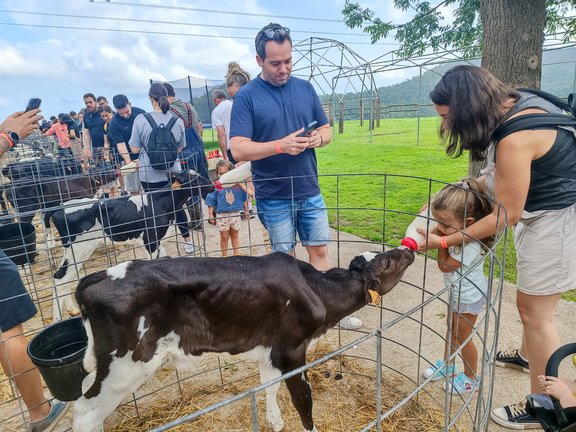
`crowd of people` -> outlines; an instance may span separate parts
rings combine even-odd
[[[531,393],[541,392],[558,397],[563,405],[576,406],[574,382],[544,376],[546,362],[560,343],[553,316],[561,293],[576,287],[576,148],[572,134],[562,129],[520,131],[494,143],[492,135],[497,126],[515,116],[537,112],[558,112],[556,108],[541,98],[511,89],[481,67],[458,66],[448,71],[429,95],[442,121],[441,134],[447,141],[447,154],[458,156],[468,150],[474,159],[488,159],[488,166],[481,178],[464,180],[441,191],[432,199],[432,214],[439,223],[437,231],[430,232],[420,250],[438,249],[439,267],[452,291],[448,317],[452,324],[443,357],[423,373],[425,378],[435,380],[448,376],[445,391],[461,394],[478,390],[477,352],[470,335],[486,301],[486,279],[482,271],[482,246],[472,238],[487,243],[506,224],[514,227],[518,264],[517,305],[524,329],[519,350],[498,352],[497,359],[502,365],[523,367],[530,372]],[[207,201],[210,221],[218,225],[223,256],[227,254],[229,240],[237,254],[241,210],[248,211],[247,204],[254,195],[260,220],[269,234],[273,250],[293,255],[298,237],[307,252],[310,264],[322,272],[330,268],[328,249],[330,237],[327,212],[318,181],[316,151],[331,143],[332,133],[318,97],[311,83],[292,76],[292,42],[289,29],[278,24],[268,24],[255,37],[256,59],[261,71],[253,80],[237,63],[230,63],[226,79],[227,94],[221,88],[211,93],[215,106],[212,121],[224,159],[217,167],[218,177],[232,169],[237,162],[251,161],[253,181],[249,189],[236,187],[211,195]],[[105,97],[85,93],[83,110],[53,117],[51,125],[40,123],[39,109],[12,115],[3,122],[0,137],[0,156],[14,143],[14,135],[24,137],[39,126],[47,135],[56,135],[61,153],[135,167],[121,182],[121,191],[132,194],[167,187],[166,173],[153,167],[147,149],[154,122],[166,124],[176,115],[172,132],[179,151],[201,147],[202,125],[193,106],[176,98],[171,84],[154,83],[149,88],[150,112],[132,106],[125,94],[114,95],[112,108]],[[3,348],[0,352],[1,365],[15,380],[29,411],[32,430],[42,431],[59,420],[67,404],[44,399],[39,377],[25,355],[22,324],[36,312],[15,269],[2,252],[0,259],[0,275],[12,288],[0,297],[12,301],[0,303],[0,324]],[[494,409],[492,419],[507,428],[520,429],[535,427],[538,421],[527,412],[526,401]],[[194,251],[184,210],[177,212],[176,221],[189,253]],[[462,350],[464,369],[460,373],[450,353],[468,340]],[[351,330],[363,326],[357,317],[347,317],[338,324]],[[199,172],[206,168],[203,149],[193,162]],[[488,195],[504,206],[506,213],[492,209]],[[455,282],[465,273],[470,283],[455,290]],[[304,135],[304,126],[316,121],[317,127]],[[175,162],[169,170],[181,171],[181,163]],[[111,184],[110,195],[117,193]]]

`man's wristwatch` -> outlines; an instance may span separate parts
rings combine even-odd
[[[17,144],[18,143],[20,139],[19,135],[15,132],[11,131],[5,131],[5,132],[13,142],[15,144]]]

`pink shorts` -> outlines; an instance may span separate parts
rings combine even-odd
[[[216,223],[219,231],[228,231],[229,229],[233,229],[236,231],[240,230],[241,223],[241,219],[240,212],[236,211],[237,212],[217,213],[216,218]]]

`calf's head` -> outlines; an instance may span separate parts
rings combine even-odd
[[[415,258],[414,252],[407,248],[397,248],[386,252],[380,253],[367,252],[354,258],[350,265],[350,271],[356,271],[366,282],[366,289],[375,291],[380,295],[384,295],[393,289],[401,279],[405,271],[413,262]]]
[[[214,191],[214,185],[210,180],[203,177],[193,170],[189,169],[185,169],[179,173],[172,175],[172,179],[173,187],[182,188],[189,188],[193,196],[201,195],[203,199],[210,193]]]

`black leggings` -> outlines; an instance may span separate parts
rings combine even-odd
[[[188,221],[185,210],[182,208],[176,209],[175,214],[176,222],[177,226],[181,233],[182,237],[186,238],[190,236],[188,225]],[[160,182],[152,183],[141,181],[142,188],[146,192],[150,192],[165,188],[171,184],[167,181]]]

